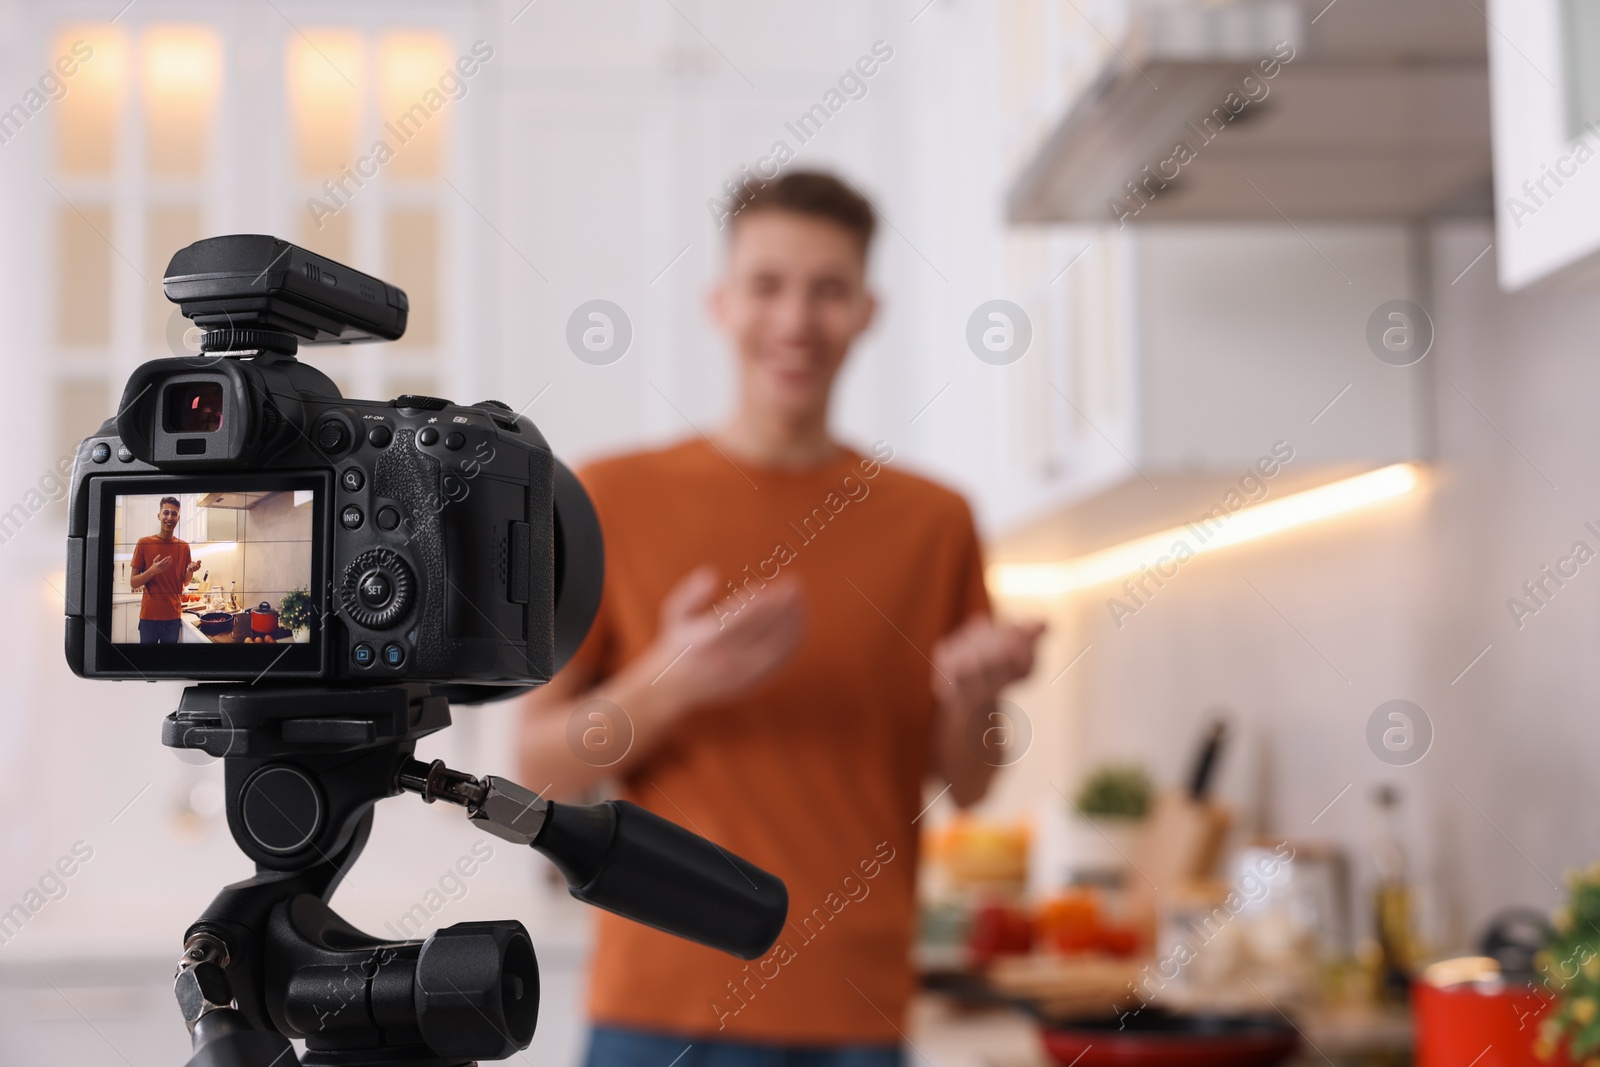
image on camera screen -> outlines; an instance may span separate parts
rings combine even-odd
[[[309,592],[312,583],[314,491],[293,489],[274,491],[235,491],[115,496],[111,642],[117,644],[251,644],[304,643],[312,640],[314,604]]]

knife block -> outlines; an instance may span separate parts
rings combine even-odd
[[[1197,880],[1209,878],[1216,869],[1231,822],[1231,814],[1226,808],[1208,801],[1198,801],[1183,790],[1167,790],[1158,795],[1131,859],[1136,883],[1159,890],[1168,890]]]

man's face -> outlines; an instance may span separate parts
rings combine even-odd
[[[833,381],[853,342],[870,324],[877,304],[865,285],[865,265],[859,239],[841,224],[784,210],[764,210],[739,220],[729,246],[726,276],[711,293],[712,316],[732,342],[739,361],[745,399],[781,416],[804,417],[824,412]]]
[[[161,505],[158,514],[158,518],[163,534],[172,535],[179,520],[179,508],[168,503]]]

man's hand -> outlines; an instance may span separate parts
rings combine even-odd
[[[782,665],[797,647],[804,631],[804,607],[798,582],[782,578],[723,604],[714,604],[719,589],[715,570],[704,564],[680,581],[662,602],[660,632],[648,656],[659,672],[651,684],[668,695],[671,705],[679,711],[736,695],[751,688]]]
[[[150,566],[144,573],[147,576],[153,576],[165,573],[170,567],[173,557],[169,554],[157,556]]]
[[[1045,628],[1044,623],[998,624],[983,616],[974,616],[935,645],[931,659],[934,666],[930,681],[939,707],[933,754],[935,772],[949,783],[951,798],[963,808],[982,798],[997,766],[973,747],[970,733],[975,716],[988,713],[1000,691],[1007,685],[1028,675],[1034,666],[1034,647]]]
[[[185,581],[191,580],[200,569],[202,560],[194,560],[187,566]]]
[[[1027,676],[1033,668],[1035,644],[1046,628],[1044,622],[996,623],[981,615],[976,615],[935,645],[931,659],[934,667],[932,684],[935,695],[941,705],[959,712],[972,712],[993,701],[1004,687]]]

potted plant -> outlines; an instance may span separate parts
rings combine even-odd
[[[279,611],[279,621],[281,625],[293,631],[293,640],[299,644],[309,640],[309,629],[315,613],[314,605],[307,589],[299,588],[290,591],[284,595],[280,602]]]
[[[1126,763],[1108,763],[1100,766],[1084,781],[1073,801],[1076,816],[1071,845],[1071,866],[1079,876],[1101,873],[1120,873],[1127,867],[1140,825],[1150,809],[1153,790],[1149,775],[1138,765]]]
[[[1600,1050],[1600,862],[1583,871],[1573,871],[1567,875],[1569,894],[1567,902],[1555,912],[1552,923],[1554,935],[1535,959],[1535,967],[1545,988],[1554,995],[1552,1004],[1543,1010],[1534,1051],[1539,1059],[1554,1063],[1590,1063]]]

